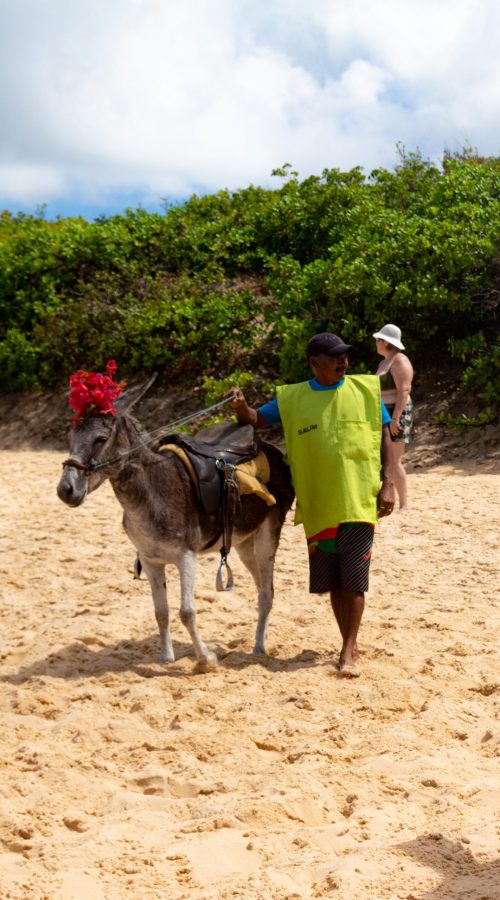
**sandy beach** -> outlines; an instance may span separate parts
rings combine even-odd
[[[121,511],[107,483],[73,511],[59,502],[55,490],[64,454],[56,451],[0,451],[1,498],[1,669],[0,896],[5,900],[281,900],[328,897],[340,900],[439,900],[491,900],[500,896],[499,836],[500,828],[499,736],[498,595],[499,472],[493,461],[454,458],[446,465],[417,465],[409,470],[410,511],[382,521],[377,529],[370,588],[360,635],[363,675],[359,680],[337,679],[333,665],[340,647],[328,598],[308,595],[304,535],[287,520],[277,558],[276,593],[265,658],[251,657],[256,615],[254,586],[234,552],[235,591],[215,592],[216,554],[200,561],[197,589],[200,631],[220,660],[217,672],[196,675],[189,639],[176,614],[173,629],[176,663],[159,665],[159,644],[148,582],[133,580],[134,552],[121,528]],[[176,571],[167,572],[172,609],[179,608]]]

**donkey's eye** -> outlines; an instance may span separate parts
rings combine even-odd
[[[94,447],[98,447],[105,443],[107,439],[103,436],[95,438],[94,442]]]

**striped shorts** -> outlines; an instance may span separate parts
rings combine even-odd
[[[369,584],[369,571],[374,532],[373,525],[366,523],[345,523],[340,525],[337,534],[335,551],[322,550],[320,546],[310,545],[309,550],[309,557],[310,593],[326,593],[336,589],[342,589],[358,593],[367,591]]]

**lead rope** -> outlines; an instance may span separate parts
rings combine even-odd
[[[177,428],[213,411],[228,403],[231,398],[227,398],[187,416],[162,426],[150,432],[148,440],[143,440],[138,446],[127,451],[112,459],[100,462],[94,462],[90,460],[87,467],[89,471],[94,472],[102,468],[118,463],[123,459],[138,451],[143,447],[155,442],[160,436],[161,431],[167,434],[173,429]]]

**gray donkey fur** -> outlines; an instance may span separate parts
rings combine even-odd
[[[170,632],[170,614],[167,599],[165,564],[175,564],[179,572],[181,588],[180,619],[191,635],[198,668],[204,670],[217,665],[217,656],[207,648],[198,632],[194,592],[197,554],[201,553],[219,533],[219,517],[204,514],[191,480],[182,462],[171,451],[157,452],[148,446],[138,424],[127,411],[148,388],[149,384],[143,388],[126,391],[116,402],[116,415],[90,415],[70,429],[70,458],[63,466],[63,472],[57,488],[58,497],[69,506],[77,507],[108,478],[123,509],[123,527],[139,555],[143,569],[150,583],[160,638],[160,658],[162,662],[173,662],[175,657]],[[273,573],[275,556],[283,523],[294,497],[288,466],[284,463],[281,451],[272,445],[263,442],[263,449],[269,461],[271,476],[269,487],[278,502],[269,508],[257,495],[242,495],[235,519],[232,543],[254,580],[258,591],[258,618],[253,653],[265,653],[266,628],[273,601]],[[86,468],[90,460],[111,463],[93,472]],[[221,546],[219,539],[207,552],[213,552]]]

